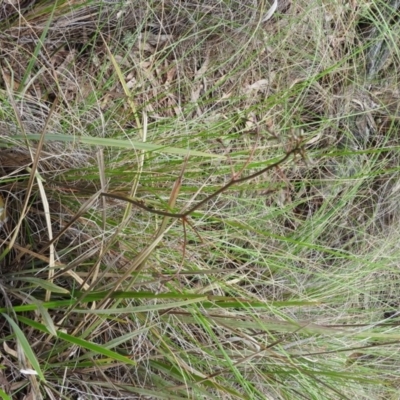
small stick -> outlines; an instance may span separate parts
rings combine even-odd
[[[107,193],[103,192],[99,195],[128,202],[138,207],[151,213],[166,217],[184,219],[198,209],[215,197],[227,190],[231,186],[253,179],[278,166],[290,158],[291,155],[301,152],[300,146],[296,146],[295,148],[287,152],[285,156],[275,163],[271,164],[259,171],[241,178],[233,177],[228,183],[186,211],[181,213],[175,213],[154,209],[146,206],[144,202],[140,200],[136,200],[129,197],[124,196],[112,193]]]

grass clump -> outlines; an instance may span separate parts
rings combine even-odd
[[[74,398],[129,399],[135,398],[324,399],[394,399],[398,397],[398,343],[399,173],[397,37],[399,2],[296,1],[270,2],[208,0],[204,2],[144,1],[46,1],[4,2],[0,12],[0,83],[1,305],[2,343],[1,398],[69,399]]]

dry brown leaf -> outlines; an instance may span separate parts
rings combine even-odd
[[[262,90],[268,87],[269,83],[269,80],[267,79],[261,79],[245,87],[245,93],[248,94],[254,91],[257,91]]]
[[[9,347],[7,343],[5,342],[3,342],[3,347],[6,353],[12,356],[17,359],[18,359],[18,355],[17,351],[16,351]]]

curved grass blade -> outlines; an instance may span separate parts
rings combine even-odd
[[[10,396],[5,393],[1,388],[0,391],[0,398],[3,400],[12,400]]]
[[[3,313],[2,315],[4,316],[11,326],[22,349],[26,357],[30,363],[32,367],[37,373],[41,381],[45,381],[45,378],[38,361],[27,339],[22,331],[19,327],[17,323],[8,315]]]
[[[192,150],[166,146],[162,146],[147,142],[142,142],[134,140],[125,140],[106,138],[77,136],[58,134],[46,134],[45,141],[54,141],[78,144],[84,144],[96,146],[114,147],[140,150],[152,152],[151,151],[182,155],[186,156],[187,155],[211,158],[227,159],[224,155],[210,153]],[[40,140],[40,134],[28,134],[26,135],[14,135],[12,139],[33,140]]]
[[[88,341],[65,333],[57,330],[57,337],[60,339],[82,348],[84,348],[96,354],[104,356],[112,360],[116,360],[130,365],[136,365],[136,362],[127,357],[106,348],[101,345],[96,344]],[[50,333],[48,328],[44,325],[27,318],[20,316],[19,321],[40,331],[46,333]]]

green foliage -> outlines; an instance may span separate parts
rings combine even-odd
[[[399,7],[398,2],[311,1],[281,2],[271,18],[266,18],[271,2],[255,1],[158,2],[140,0],[136,2],[97,2],[37,1],[20,10],[5,4],[0,14],[2,58],[0,88],[0,190],[8,220],[0,229],[2,316],[2,400],[24,395],[34,398],[74,398],[78,394],[108,398],[201,399],[395,399],[398,395],[399,336],[397,326],[399,280],[399,177],[397,16],[389,9]],[[379,62],[372,62],[371,54],[379,54]]]

